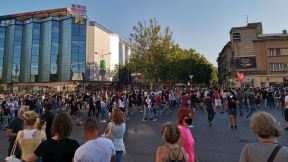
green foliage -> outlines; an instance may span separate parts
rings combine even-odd
[[[148,24],[145,22],[138,22],[136,26],[133,27],[133,32],[130,36],[131,49],[132,53],[131,54],[129,66],[132,71],[141,73],[145,79],[149,80],[153,82],[161,80],[161,82],[182,82],[186,83],[189,81],[191,82],[189,75],[193,75],[193,83],[215,84],[217,81],[217,69],[210,63],[207,60],[204,56],[198,53],[193,49],[183,49],[179,47],[179,45],[174,43],[172,39],[172,33],[169,28],[170,27],[165,27],[164,30],[161,30],[161,26],[157,23],[156,19],[150,19]]]

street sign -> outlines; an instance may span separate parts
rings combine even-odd
[[[193,79],[193,75],[189,75],[190,79],[192,80]]]

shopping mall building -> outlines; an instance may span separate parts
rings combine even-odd
[[[71,88],[77,84],[83,84],[83,88],[89,84],[94,84],[98,82],[108,82],[112,81],[114,69],[115,65],[122,65],[127,62],[130,52],[128,44],[122,41],[117,34],[94,22],[89,20],[86,15],[75,14],[75,8],[60,8],[55,9],[0,16],[0,77],[1,89],[9,89],[13,88],[14,90],[31,89],[37,90],[44,88],[61,90]],[[76,5],[76,9],[82,8],[86,10],[87,7]]]

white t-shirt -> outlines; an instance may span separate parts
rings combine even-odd
[[[88,141],[77,149],[74,156],[74,161],[77,162],[109,162],[111,161],[111,157],[116,154],[114,145],[110,139],[99,137],[99,138],[92,140],[90,140]]]
[[[285,106],[287,104],[288,106],[288,95],[286,95],[285,98]],[[288,108],[288,107],[284,107],[284,108]]]

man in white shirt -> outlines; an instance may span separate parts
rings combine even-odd
[[[77,149],[74,156],[74,162],[116,162],[116,154],[114,145],[110,139],[103,138],[98,136],[98,126],[95,120],[91,119],[89,119],[85,122],[84,127],[84,134],[88,141]]]

